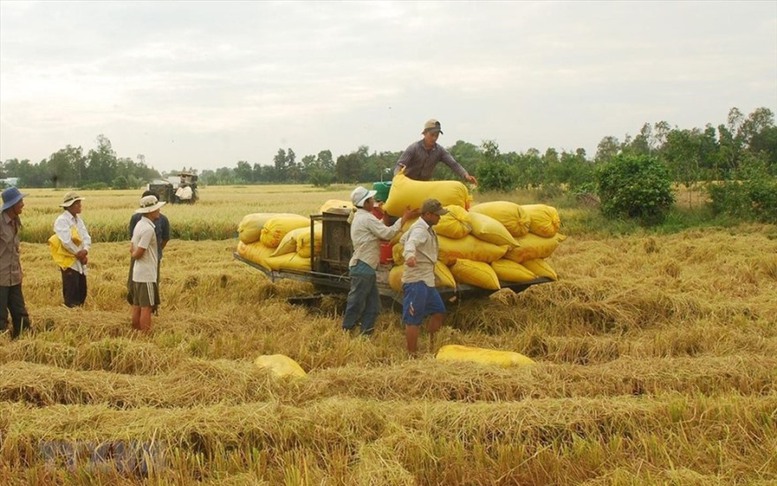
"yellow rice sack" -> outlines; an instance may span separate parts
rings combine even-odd
[[[319,209],[318,214],[321,214],[331,209],[339,208],[340,209],[353,209],[353,204],[349,201],[332,199],[326,201]]]
[[[239,240],[237,250],[238,254],[243,258],[247,260],[262,266],[269,270],[271,269],[266,260],[273,253],[274,249],[266,247],[259,241],[250,244],[246,244]]]
[[[403,249],[403,245],[400,243],[395,243],[392,247],[392,258],[395,265],[400,265],[404,264]]]
[[[261,229],[260,240],[265,246],[275,248],[279,245],[285,235],[290,231],[299,228],[308,226],[310,223],[310,219],[299,215],[286,215],[273,217],[267,220]]]
[[[518,246],[518,242],[501,222],[485,214],[474,212],[470,212],[470,221],[472,230],[471,234],[481,240],[498,245],[507,245],[511,247]]]
[[[545,237],[553,237],[559,231],[561,222],[558,212],[554,207],[542,204],[536,204],[532,205],[523,205],[521,206],[529,217],[530,220],[529,231],[534,234]]]
[[[436,359],[442,361],[464,361],[485,364],[491,364],[506,367],[518,367],[535,365],[535,363],[532,359],[522,354],[516,352],[496,350],[467,346],[459,345],[445,345],[439,349],[436,355]]]
[[[553,280],[558,280],[557,274],[547,261],[543,259],[535,259],[523,262],[522,265],[535,274],[539,277],[545,277],[549,278]]]
[[[261,235],[261,231],[265,223],[272,218],[282,216],[289,216],[292,214],[282,213],[252,213],[244,216],[238,225],[238,237],[240,241],[247,244],[255,242],[259,240]]]
[[[304,258],[295,253],[289,253],[278,256],[272,256],[265,259],[266,264],[273,270],[279,271],[280,270],[303,271],[311,271],[311,267],[310,258]]]
[[[435,281],[436,287],[456,288],[456,281],[450,269],[441,261],[436,261],[434,270],[435,276]]]
[[[491,265],[500,281],[514,283],[518,283],[527,282],[535,279],[536,275],[528,269],[522,265],[513,261],[505,259],[501,259],[491,263]]]
[[[75,255],[71,253],[62,245],[62,242],[55,232],[48,240],[49,249],[53,260],[61,269],[67,269],[75,263],[76,259]],[[71,227],[70,233],[73,244],[79,246],[83,243],[76,227]]]
[[[296,245],[297,249],[297,253],[300,257],[309,258],[311,257],[311,243],[310,228],[306,227],[303,232],[302,229],[296,230],[302,232],[296,237],[297,243]],[[316,256],[320,256],[323,238],[323,230],[322,223],[316,222],[314,225],[314,238],[315,242],[313,252]]]
[[[442,261],[449,266],[455,263],[457,259],[461,258],[476,261],[489,263],[497,260],[503,257],[508,250],[508,246],[504,245],[502,246],[483,241],[471,235],[458,239],[452,239],[442,236],[438,236],[439,250],[438,260]]]
[[[291,253],[295,253],[297,249],[297,233],[304,230],[309,229],[304,227],[292,230],[285,234],[273,252],[271,256],[273,257]]]
[[[393,237],[390,241],[391,244],[394,245],[399,242],[401,238],[418,219],[417,217],[404,222],[399,233]]]
[[[456,281],[450,269],[440,261],[435,263],[434,271],[435,277],[435,286],[439,288],[456,288]],[[389,277],[389,285],[395,292],[402,292],[402,281],[401,281],[404,270],[404,265],[396,265],[390,270]]]
[[[494,270],[488,263],[460,258],[450,268],[451,272],[454,277],[456,282],[490,290],[499,290],[501,287],[497,276]]]
[[[417,181],[406,177],[403,173],[399,173],[393,178],[390,192],[387,200],[382,207],[384,211],[393,216],[400,217],[408,206],[412,209],[420,209],[424,200],[431,198],[437,199],[444,206],[457,205],[468,209],[471,199],[467,187],[459,181]]]
[[[439,222],[434,227],[435,232],[439,235],[454,239],[459,239],[471,233],[472,227],[470,220],[470,214],[463,207],[455,205],[449,205],[445,207],[449,212],[441,217]]]
[[[275,376],[278,377],[306,377],[306,373],[302,367],[294,360],[282,354],[277,354],[275,355],[263,355],[258,357],[254,362],[257,366],[267,370]]]
[[[528,233],[522,237],[517,238],[518,246],[514,248],[509,249],[505,255],[504,258],[520,263],[533,259],[544,258],[551,256],[558,246],[566,237],[558,233],[554,236],[549,238],[542,237],[532,233]]]
[[[521,237],[529,232],[530,221],[529,217],[520,205],[507,201],[496,201],[492,202],[488,202],[475,205],[470,208],[470,212],[485,214],[501,222],[514,237]]]
[[[402,278],[404,267],[404,265],[395,265],[390,271],[388,281],[391,289],[396,292],[402,292]]]

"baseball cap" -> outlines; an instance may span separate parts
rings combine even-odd
[[[435,119],[430,119],[425,123],[424,128],[424,133],[428,131],[436,131],[442,134],[441,125],[439,121]]]
[[[428,199],[424,201],[421,210],[421,214],[429,212],[436,214],[440,216],[447,214],[449,211],[443,208],[441,203],[435,199]]]

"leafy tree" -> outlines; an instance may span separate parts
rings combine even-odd
[[[360,146],[356,151],[349,154],[338,157],[335,168],[336,180],[339,182],[347,182],[349,183],[358,182],[362,172],[362,168],[365,166],[368,154],[368,147],[364,146]]]
[[[610,136],[606,136],[598,143],[595,159],[597,163],[607,163],[620,153],[621,148],[617,138]]]
[[[100,182],[107,183],[113,180],[116,170],[117,160],[110,141],[107,137],[101,134],[97,138],[98,147],[89,151],[87,158],[87,175],[88,173],[87,182],[90,183]]]
[[[601,210],[607,216],[639,219],[643,224],[657,224],[664,220],[674,201],[669,171],[656,157],[621,154],[599,168],[596,173],[597,191],[601,201]]]
[[[488,140],[482,143],[481,148],[482,158],[478,164],[476,173],[480,188],[489,191],[495,191],[508,192],[514,190],[516,186],[515,168],[509,164],[501,155],[497,142]]]
[[[253,182],[253,171],[251,166],[248,162],[244,161],[238,161],[237,166],[234,172],[235,178],[242,183],[249,183]]]

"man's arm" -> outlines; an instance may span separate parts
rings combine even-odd
[[[72,239],[70,223],[65,218],[59,217],[55,221],[54,226],[54,230],[61,242],[63,248],[71,254],[75,255],[79,252],[79,248],[74,243]]]
[[[413,150],[415,143],[409,146],[402,154],[396,164],[394,168],[394,175],[398,174],[402,169],[404,167],[408,167],[412,160],[413,156]]]
[[[164,249],[168,242],[170,238],[170,230],[169,221],[167,217],[163,215],[160,215],[160,224],[162,231],[161,230],[162,235],[161,248]]]
[[[136,225],[140,219],[141,215],[138,213],[133,213],[130,220],[129,225],[129,236],[131,240]]]
[[[440,146],[441,151],[442,149],[441,161],[445,163],[449,167],[463,179],[476,185],[477,185],[477,181],[475,177],[470,175],[465,168],[454,159],[446,149]]]

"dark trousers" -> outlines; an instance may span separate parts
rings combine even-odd
[[[70,268],[62,270],[62,285],[64,302],[67,307],[71,307],[82,306],[86,300],[87,292],[87,282],[86,275],[80,273]]]
[[[12,322],[11,336],[14,338],[18,337],[23,331],[30,329],[31,324],[26,307],[22,291],[22,287],[20,283],[19,285],[7,287],[0,287],[0,328],[7,328],[8,315],[10,310]]]

